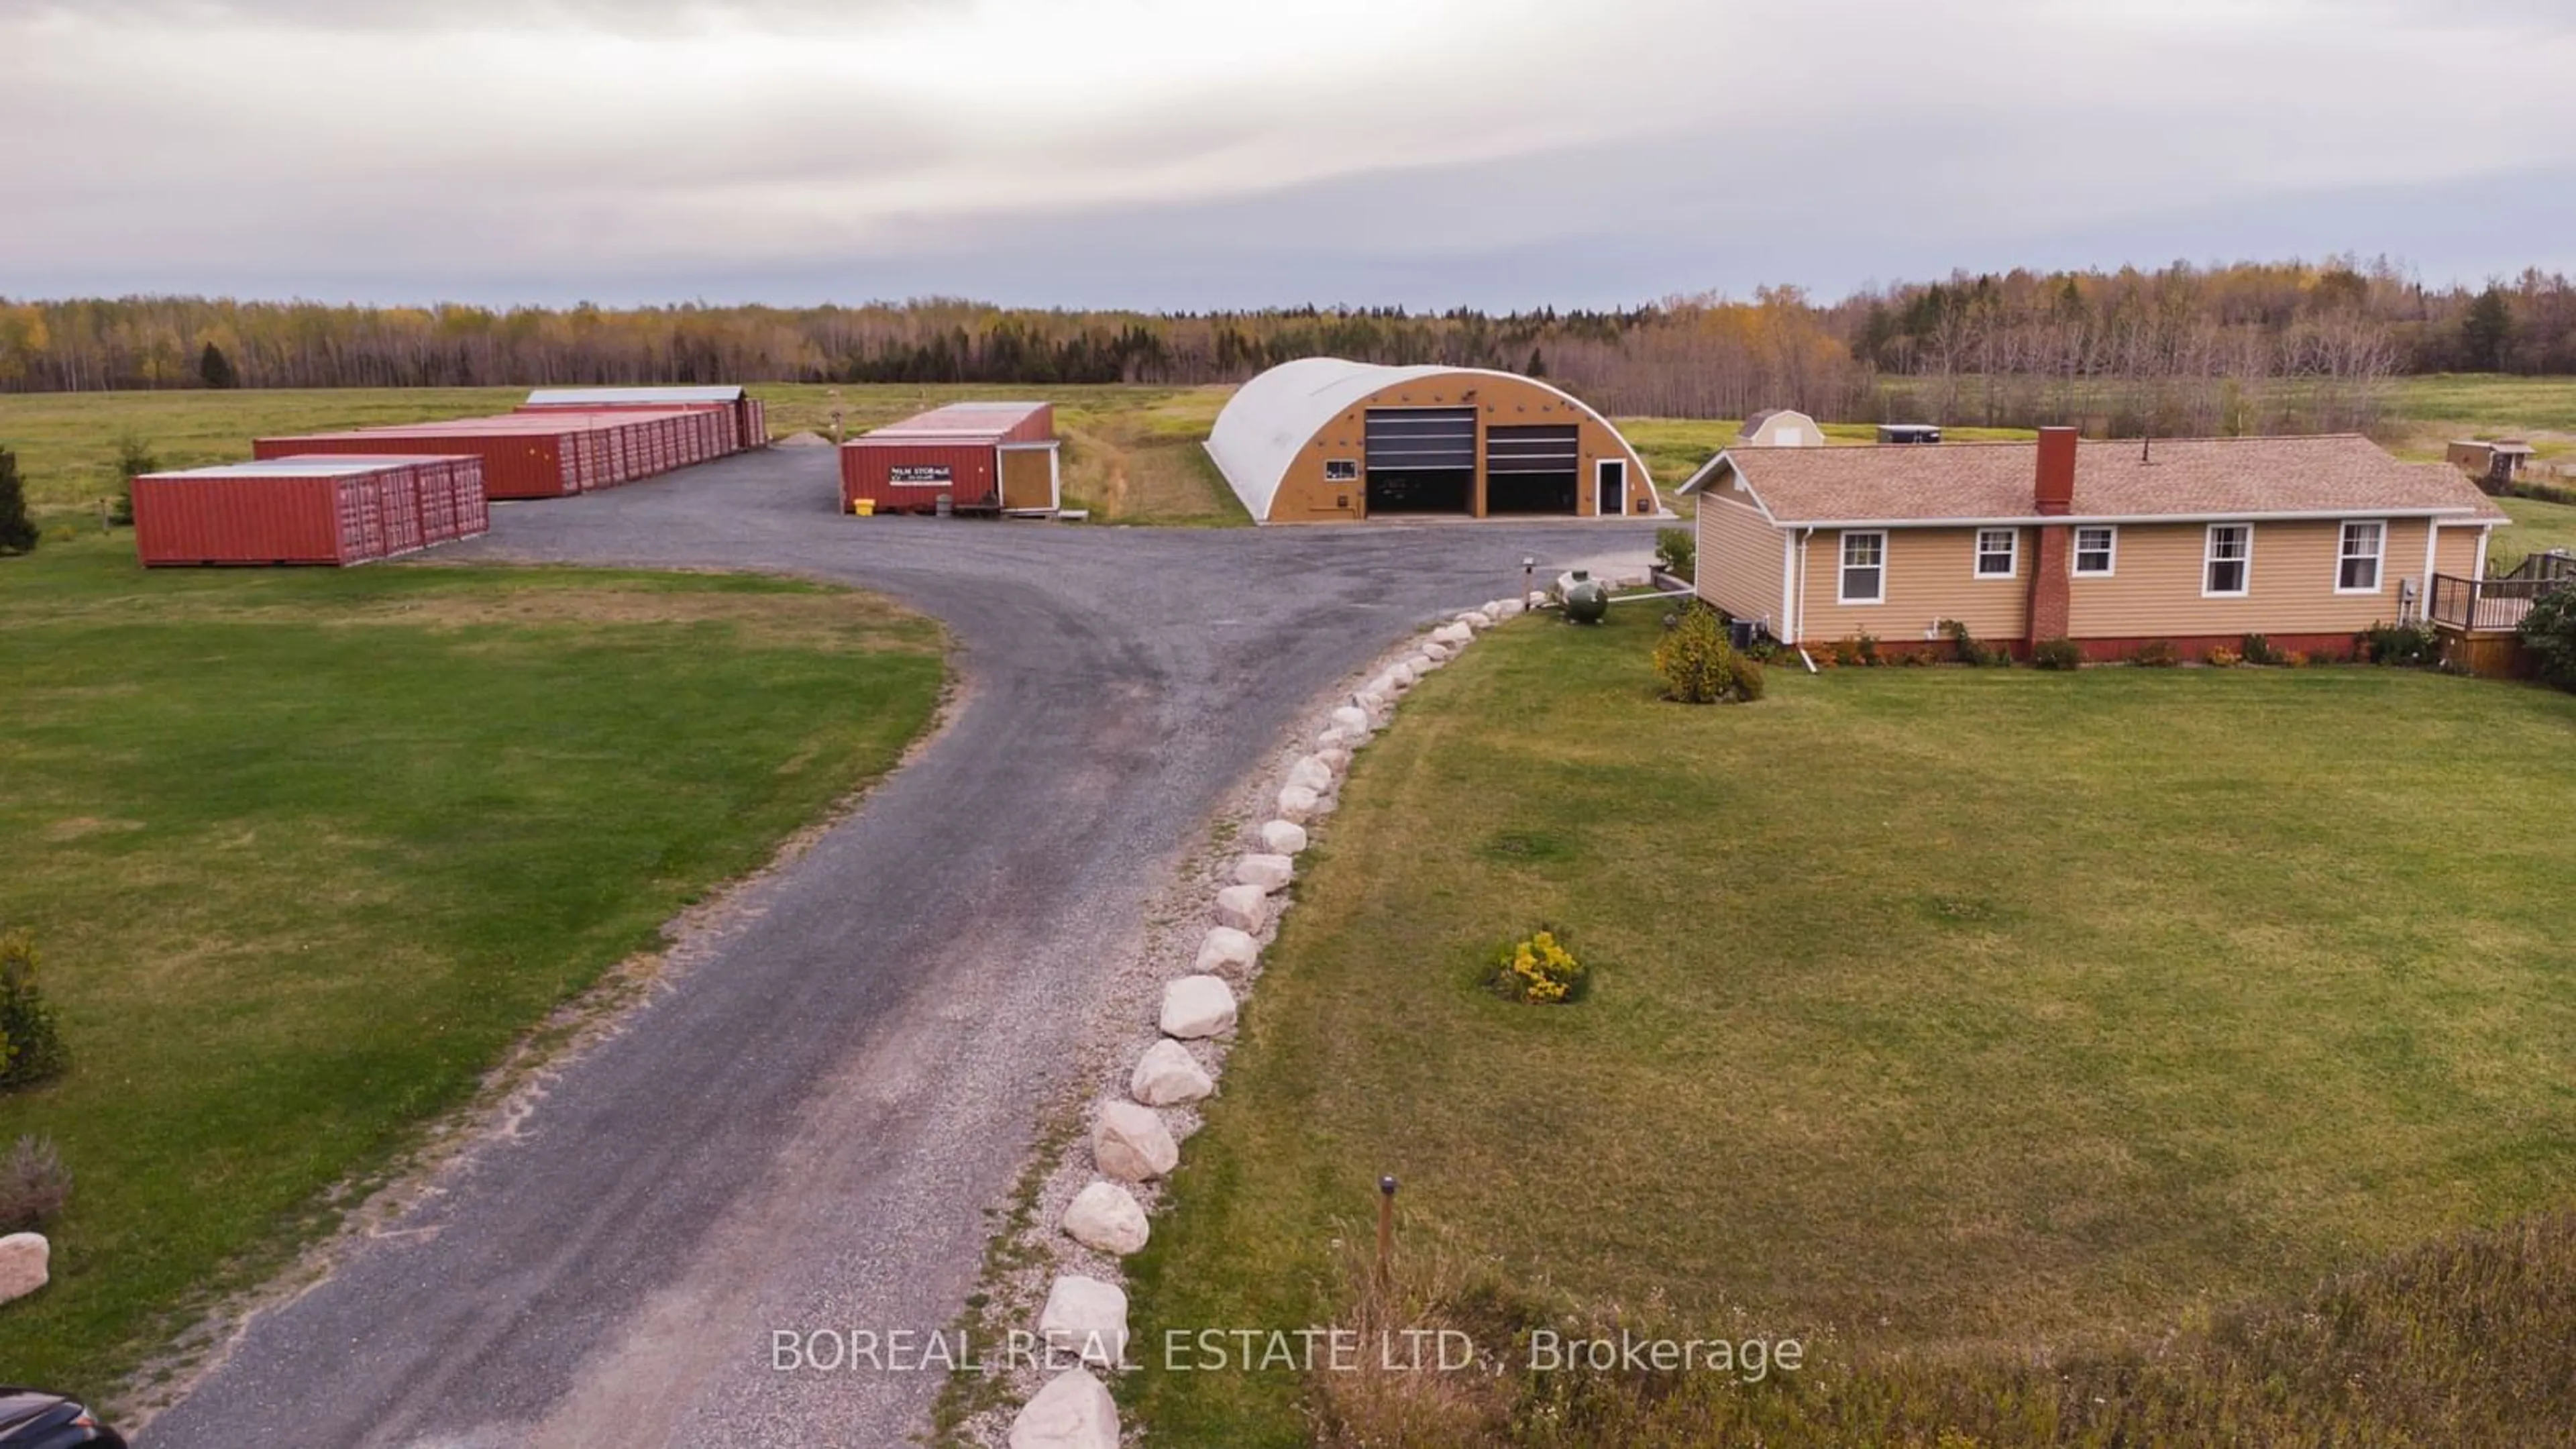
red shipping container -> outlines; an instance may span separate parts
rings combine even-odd
[[[1002,508],[1000,452],[1005,445],[1043,445],[1053,441],[1052,406],[1046,403],[963,403],[941,407],[843,443],[840,453],[842,511],[847,512],[860,498],[872,501],[876,512],[932,513],[944,493],[954,511],[998,511]]]
[[[254,440],[254,455],[263,460],[310,455],[469,455],[478,458],[486,497],[511,498],[556,497],[579,491],[576,445],[565,441],[577,437],[579,429],[567,429],[561,420],[541,419],[520,429],[499,426],[514,419],[477,419],[462,427],[456,424],[433,424]]]
[[[423,461],[408,457],[303,456],[139,476],[133,482],[137,552],[145,566],[224,564],[356,564],[387,556],[399,538],[417,530],[417,505],[403,502],[416,488]]]

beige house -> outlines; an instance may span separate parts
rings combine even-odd
[[[2368,625],[2421,618],[2434,575],[2481,576],[2489,532],[2508,517],[2452,466],[2402,463],[2360,436],[2080,443],[2072,429],[2044,429],[2039,442],[1900,447],[1730,450],[1704,469],[1698,513],[1697,593],[1739,619],[1757,621],[1788,644],[1824,644],[1866,633],[1897,648],[1940,640],[1946,619],[2018,652],[2056,637],[2077,640],[2090,658],[2120,658],[2150,640],[2168,640],[2189,657],[2260,632],[2279,648],[2342,655]]]

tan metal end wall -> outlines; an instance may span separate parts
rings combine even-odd
[[[1603,458],[1623,459],[1627,464],[1630,517],[1652,516],[1654,493],[1643,461],[1618,432],[1546,384],[1518,377],[1460,372],[1435,376],[1391,386],[1360,400],[1318,430],[1292,461],[1270,506],[1268,522],[1347,521],[1365,517],[1365,414],[1370,408],[1476,406],[1479,413],[1475,510],[1481,517],[1485,490],[1484,431],[1488,426],[1577,424],[1579,444],[1578,515],[1595,517],[1597,464]],[[1329,482],[1323,477],[1327,460],[1348,459],[1358,463],[1362,477],[1347,482]]]

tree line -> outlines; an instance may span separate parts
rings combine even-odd
[[[1198,313],[1009,309],[945,298],[857,306],[379,307],[181,297],[0,301],[0,391],[192,388],[623,384],[787,381],[1060,385],[1115,382],[1184,385],[1232,382],[1289,359],[1326,354],[1384,363],[1495,367],[1553,377],[1611,413],[1735,417],[1765,406],[1794,406],[1829,417],[2009,424],[2068,420],[2194,432],[2368,426],[2389,377],[2433,370],[2576,374],[2576,285],[2538,270],[2479,289],[2427,287],[2391,263],[2346,259],[2201,268],[1968,275],[1868,290],[1825,304],[1787,287],[1740,299],[1682,296],[1627,310],[1504,313],[1304,308]]]

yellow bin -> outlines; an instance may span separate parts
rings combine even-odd
[[[860,498],[853,501],[851,511],[853,515],[863,517],[872,516],[875,510],[875,499]]]

